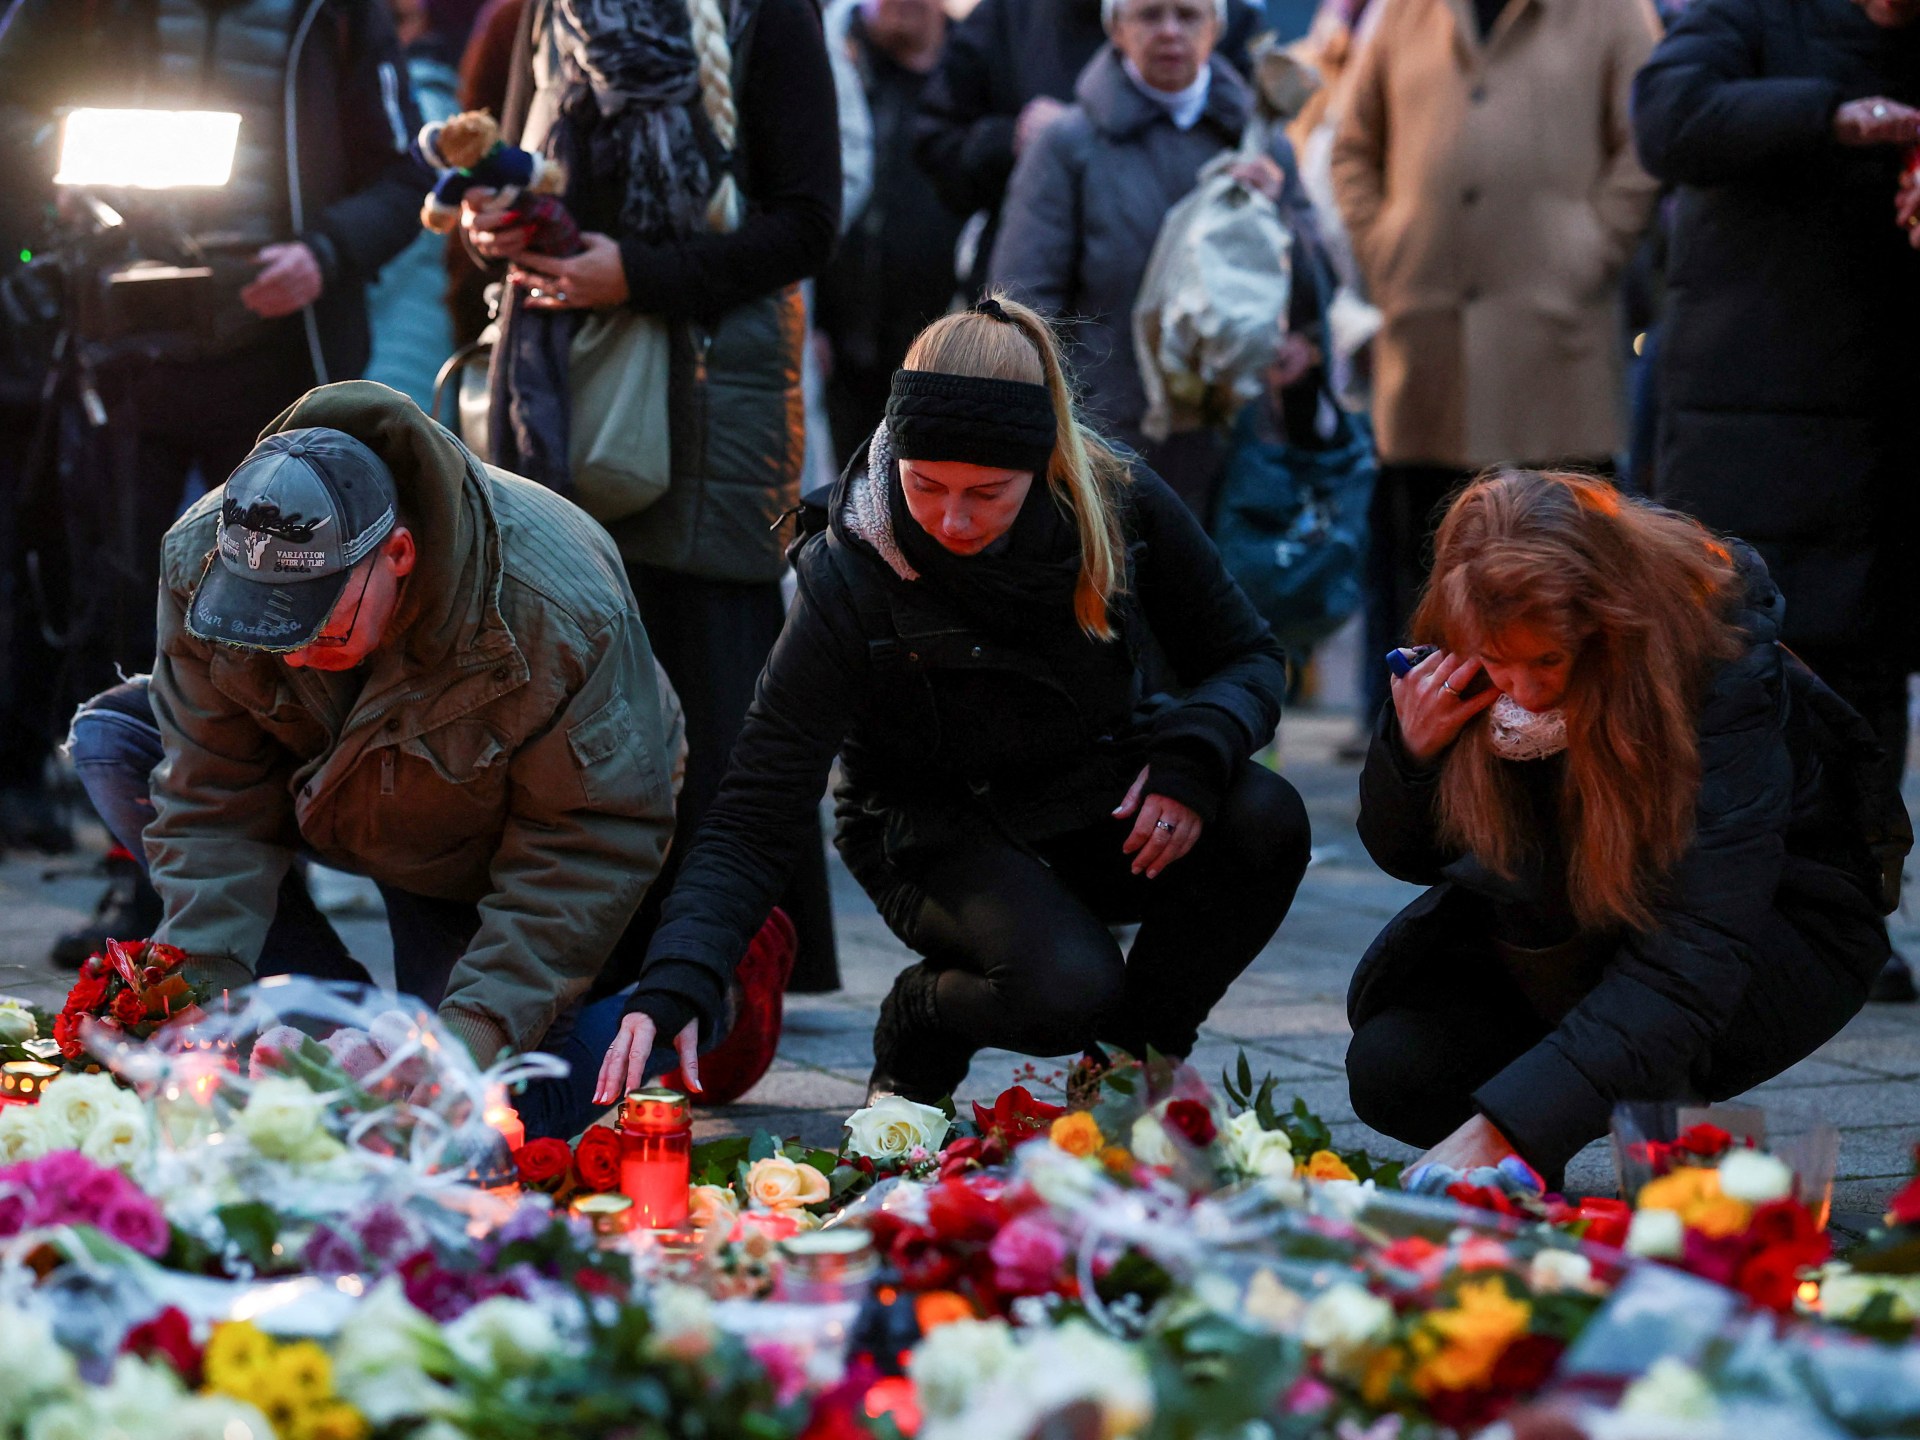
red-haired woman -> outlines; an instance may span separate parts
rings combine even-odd
[[[1775,640],[1783,606],[1762,562],[1739,542],[1720,543],[1694,522],[1577,475],[1513,471],[1480,478],[1455,498],[1437,535],[1435,563],[1412,630],[1437,650],[1392,687],[1361,780],[1360,836],[1390,874],[1434,887],[1393,921],[1364,957],[1350,990],[1349,1078],[1354,1109],[1372,1127],[1429,1150],[1426,1159],[1463,1168],[1518,1154],[1556,1184],[1572,1154],[1604,1133],[1617,1100],[1728,1097],[1773,1076],[1816,1049],[1860,1009],[1889,949],[1881,917],[1910,833],[1898,796],[1874,778],[1874,740],[1856,715]]]

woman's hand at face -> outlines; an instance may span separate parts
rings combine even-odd
[[[1194,810],[1176,800],[1145,793],[1150,768],[1143,768],[1119,807],[1113,813],[1116,818],[1138,817],[1123,846],[1123,853],[1134,856],[1131,873],[1153,879],[1170,864],[1186,855],[1198,841],[1205,824]]]
[[[655,1022],[649,1017],[636,1011],[623,1017],[620,1027],[603,1060],[594,1094],[594,1104],[610,1104],[628,1092],[645,1084],[647,1063],[653,1049],[656,1036]],[[698,1071],[698,1020],[688,1022],[675,1038],[674,1045],[689,1089],[697,1094],[703,1090]]]
[[[1436,650],[1405,675],[1391,681],[1392,700],[1405,747],[1415,762],[1429,763],[1453,744],[1468,721],[1494,703],[1498,693],[1490,684],[1471,697],[1462,693],[1482,668],[1478,659]]]
[[[630,293],[619,247],[608,235],[592,232],[582,232],[583,252],[568,258],[522,253],[509,275],[510,282],[525,289],[527,308],[555,310],[590,310],[625,304]]]
[[[474,251],[490,260],[513,260],[523,253],[529,241],[530,229],[525,223],[512,223],[509,209],[495,206],[497,191],[487,187],[473,187],[463,196],[460,224]]]

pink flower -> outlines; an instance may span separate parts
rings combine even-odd
[[[748,1352],[764,1369],[775,1393],[775,1404],[784,1406],[796,1399],[805,1391],[808,1383],[806,1368],[795,1352],[786,1345],[774,1340],[762,1339],[748,1343]]]
[[[97,1169],[59,1198],[63,1202],[57,1206],[63,1221],[96,1224],[100,1216],[134,1188],[115,1170]]]
[[[1282,1400],[1282,1412],[1291,1415],[1318,1414],[1332,1406],[1337,1398],[1335,1392],[1325,1383],[1310,1375],[1302,1375],[1288,1390]]]
[[[133,1191],[108,1207],[99,1218],[99,1228],[115,1240],[141,1253],[157,1258],[166,1253],[170,1243],[169,1227],[157,1206],[145,1196]]]
[[[18,1177],[40,1195],[55,1198],[64,1197],[77,1191],[85,1181],[102,1170],[74,1149],[54,1152],[14,1169],[26,1172]]]
[[[1067,1246],[1064,1237],[1050,1225],[1033,1215],[1025,1215],[1011,1221],[995,1236],[989,1248],[989,1256],[995,1267],[995,1283],[1002,1291],[1016,1295],[1036,1295],[1050,1293],[1056,1288],[1059,1272],[1067,1256]]]

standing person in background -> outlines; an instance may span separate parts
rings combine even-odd
[[[653,646],[685,706],[689,756],[677,814],[678,858],[716,792],[762,665],[783,621],[784,514],[796,504],[805,443],[800,377],[805,322],[798,282],[823,268],[836,238],[841,188],[836,96],[817,12],[808,0],[530,0],[520,32],[502,130],[512,142],[549,141],[575,159],[565,201],[583,230],[584,252],[568,259],[527,253],[525,228],[504,228],[482,192],[469,192],[463,225],[481,256],[514,262],[507,278],[534,316],[623,307],[665,320],[674,338],[675,374],[668,391],[672,477],[664,498],[607,526],[619,547]],[[834,989],[837,975],[824,853],[817,827],[782,903],[800,931],[797,985]],[[639,923],[650,924],[672,883],[669,874],[649,892]],[[500,378],[511,395],[520,378],[510,367]],[[602,990],[631,980],[609,973]]]
[[[1907,750],[1907,675],[1920,665],[1914,633],[1916,592],[1909,554],[1915,520],[1914,468],[1919,465],[1920,263],[1894,210],[1903,157],[1920,136],[1920,2],[1894,0],[1699,0],[1684,13],[1635,84],[1635,133],[1648,169],[1678,188],[1659,379],[1661,422],[1656,471],[1659,498],[1754,543],[1787,599],[1785,641],[1874,727],[1896,780]],[[1913,1001],[1912,975],[1896,955],[1875,998]]]
[[[1101,0],[983,0],[952,30],[940,62],[926,88],[917,129],[916,156],[951,210],[964,215],[985,212],[986,220],[965,278],[969,294],[984,285],[1005,192],[1018,156],[1073,101],[1077,77],[1107,40]],[[1244,71],[1248,41],[1263,27],[1263,13],[1247,0],[1228,0],[1227,18],[1217,47],[1230,64]]]
[[[400,390],[424,409],[430,407],[436,373],[455,347],[451,315],[439,283],[447,241],[424,229],[388,266],[368,296],[374,344],[365,377]],[[474,20],[477,0],[392,0],[392,8],[411,89],[423,123],[443,122],[459,110],[456,65]]]
[[[1027,146],[1015,170],[990,270],[995,285],[1067,324],[1090,419],[1137,451],[1205,523],[1226,449],[1225,438],[1210,427],[1179,431],[1150,443],[1140,431],[1148,403],[1133,339],[1133,309],[1165,216],[1195,188],[1201,167],[1239,144],[1255,109],[1252,88],[1214,51],[1229,16],[1226,0],[1106,0],[1104,8],[1113,41],[1082,72],[1072,105]],[[1235,163],[1235,175],[1279,204],[1294,237],[1292,307],[1281,384],[1291,384],[1308,372],[1320,316],[1319,255],[1309,207],[1298,183],[1289,142],[1276,130],[1271,153]]]
[[[829,46],[849,55],[872,120],[873,188],[864,208],[852,222],[833,261],[817,282],[815,325],[828,348],[827,407],[837,458],[841,463],[870,434],[883,415],[893,373],[918,331],[949,308],[955,292],[954,251],[965,217],[947,207],[936,187],[913,159],[914,128],[922,93],[942,50],[948,23],[938,0],[836,0],[825,15]]]
[[[473,22],[458,67],[458,111],[485,110],[497,116],[504,111],[515,43],[527,0],[487,0]],[[491,278],[485,266],[477,262],[460,231],[446,236],[447,300],[456,346],[467,346],[479,337],[490,319],[484,294]]]
[[[1611,472],[1623,443],[1623,359],[1617,321],[1619,276],[1649,216],[1656,188],[1632,153],[1628,103],[1632,77],[1657,40],[1657,23],[1646,0],[1388,0],[1354,67],[1332,153],[1334,187],[1372,303],[1382,311],[1382,328],[1372,341],[1374,419],[1382,463],[1372,505],[1368,654],[1376,658],[1401,640],[1426,570],[1423,552],[1441,500],[1473,471],[1495,463],[1562,464]]]

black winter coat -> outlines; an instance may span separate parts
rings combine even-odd
[[[1638,150],[1649,172],[1679,188],[1668,265],[1669,288],[1659,372],[1661,419],[1654,483],[1660,499],[1756,545],[1791,603],[1785,637],[1795,645],[1894,644],[1913,657],[1914,570],[1895,556],[1910,544],[1920,449],[1920,259],[1892,218],[1902,150],[1844,148],[1830,137],[1834,112],[1843,101],[1877,95],[1920,106],[1920,27],[1889,31],[1873,25],[1851,0],[1699,0],[1687,8],[1636,79],[1633,112]]]
[[[1099,0],[980,0],[964,20],[950,29],[943,55],[925,90],[917,130],[916,157],[950,209],[963,216],[983,210],[989,213],[970,284],[982,283],[998,226],[998,214],[1014,165],[1014,135],[1017,118],[1029,101],[1043,96],[1071,103],[1080,72],[1107,41]],[[1228,22],[1216,52],[1244,73],[1248,66],[1247,44],[1265,24],[1262,11],[1247,0],[1228,0]]]
[[[856,878],[872,893],[919,856],[984,835],[1030,844],[1098,823],[1118,805],[1144,762],[1153,768],[1149,789],[1187,804],[1209,820],[1240,765],[1270,740],[1286,689],[1285,656],[1190,512],[1156,474],[1136,466],[1122,521],[1129,551],[1127,592],[1113,604],[1119,639],[1052,662],[1000,633],[978,631],[930,582],[904,580],[882,555],[894,549],[884,521],[876,530],[864,449],[833,492],[830,526],[797,553],[798,596],[760,679],[724,783],[675,882],[633,1001],[671,1035],[693,1015],[707,1028],[721,1010],[727,979],[777,896],[837,753],[842,761],[836,841]],[[1151,635],[1183,690],[1178,697],[1144,697],[1140,659]]]
[[[1747,551],[1747,604],[1739,618],[1749,645],[1714,676],[1699,716],[1701,779],[1695,837],[1654,906],[1654,926],[1619,938],[1593,988],[1547,1036],[1474,1093],[1475,1103],[1533,1165],[1555,1172],[1582,1146],[1606,1132],[1614,1103],[1625,1099],[1724,1098],[1766,1077],[1716,1070],[1716,1045],[1752,984],[1790,994],[1833,984],[1832,970],[1858,979],[1860,1000],[1889,953],[1880,913],[1879,863],[1868,851],[1861,815],[1898,797],[1859,794],[1852,777],[1877,765],[1877,747],[1861,722],[1776,641],[1783,605],[1762,564]],[[1406,755],[1391,704],[1385,707],[1361,777],[1360,836],[1376,863],[1396,878],[1433,887],[1392,920],[1363,957],[1348,990],[1348,1019],[1356,1029],[1401,998],[1449,956],[1489,945],[1492,902],[1534,899],[1439,837],[1435,809],[1437,767],[1419,767]],[[1761,975],[1761,967],[1798,964],[1805,973]],[[1777,944],[1783,925],[1805,944]]]

